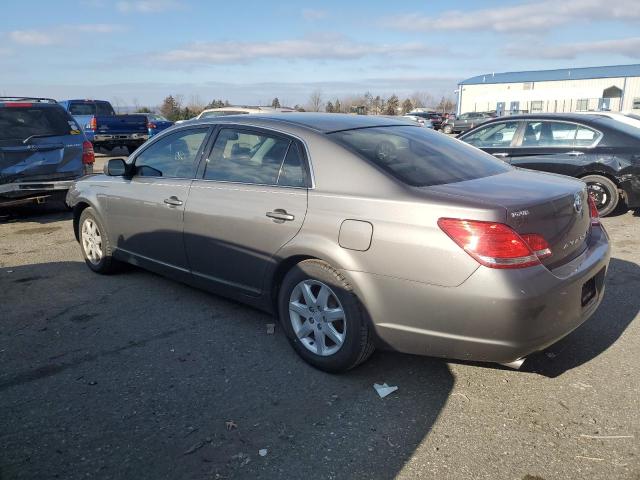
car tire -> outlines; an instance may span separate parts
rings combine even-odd
[[[112,256],[113,249],[111,245],[103,223],[98,217],[93,208],[89,207],[82,211],[78,224],[78,237],[83,257],[88,267],[93,271],[100,274],[109,274],[115,272],[118,266],[118,262]]]
[[[453,133],[453,129],[451,125],[445,125],[442,129],[443,133],[448,134],[449,134]]]
[[[365,310],[345,277],[328,263],[318,260],[306,260],[299,263],[288,272],[283,281],[278,295],[278,306],[280,321],[287,336],[294,349],[306,362],[323,371],[334,373],[344,372],[364,362],[374,351],[373,339]]]
[[[581,178],[587,185],[589,193],[594,199],[598,208],[599,215],[603,217],[608,215],[615,211],[620,201],[620,195],[616,184],[607,177],[599,175],[588,175]]]

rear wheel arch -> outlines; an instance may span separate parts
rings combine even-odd
[[[281,285],[283,280],[289,271],[302,261],[307,260],[317,260],[326,261],[324,259],[309,255],[293,255],[282,260],[276,267],[271,277],[270,290],[270,305],[274,312],[278,313],[278,297]]]

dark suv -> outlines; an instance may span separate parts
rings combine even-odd
[[[94,160],[94,151],[91,143],[87,141],[81,129],[73,118],[53,99],[23,97],[0,97],[0,207],[35,201],[40,202],[53,196],[63,198],[73,181],[86,174],[92,173]]]
[[[467,112],[469,113],[464,113],[454,118],[449,118],[444,121],[442,125],[442,131],[447,134],[464,132],[483,122],[495,117],[493,114],[485,112]]]

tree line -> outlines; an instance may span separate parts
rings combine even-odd
[[[340,97],[328,98],[326,102],[322,90],[314,90],[305,105],[295,105],[291,107],[282,104],[277,96],[272,100],[271,106],[275,108],[291,108],[297,111],[302,111],[340,113],[352,113],[374,115],[398,115],[405,114],[417,108],[429,108],[443,113],[454,111],[455,103],[451,98],[443,97],[438,101],[430,94],[423,92],[415,92],[402,100],[397,94],[392,94],[387,97],[366,92],[361,95],[347,95]],[[159,107],[159,113],[171,121],[192,119],[206,109],[232,106],[228,100],[218,99],[205,103],[196,95],[186,101],[182,95],[167,95]],[[136,106],[136,113],[151,113],[151,108]]]

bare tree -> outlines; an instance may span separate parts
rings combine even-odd
[[[313,112],[317,112],[321,111],[323,104],[323,95],[321,89],[315,89],[311,94],[309,98],[308,106],[308,110]]]
[[[431,107],[433,106],[435,102],[433,96],[428,93],[420,91],[416,91],[410,95],[410,99],[413,104],[414,108],[418,108]]]

